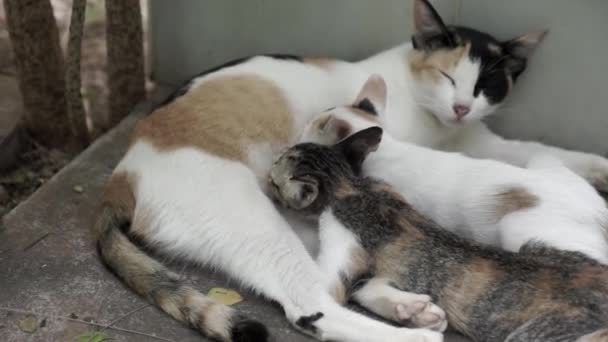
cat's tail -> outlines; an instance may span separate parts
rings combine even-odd
[[[265,326],[257,321],[248,319],[229,306],[218,303],[190,286],[183,283],[178,275],[137,247],[124,232],[130,226],[131,218],[122,210],[105,205],[102,209],[96,225],[96,230],[98,234],[98,250],[102,260],[113,273],[137,293],[159,307],[174,318],[189,325],[206,336],[224,342],[267,342],[269,335]]]

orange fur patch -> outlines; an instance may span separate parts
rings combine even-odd
[[[468,326],[468,318],[475,309],[475,305],[480,298],[489,290],[494,287],[501,276],[494,261],[479,258],[466,265],[461,277],[455,277],[447,284],[441,297],[446,299],[438,303],[447,312],[449,323],[461,331],[467,332]],[[469,335],[474,335],[472,331]]]
[[[132,178],[129,174],[125,172],[117,173],[112,175],[106,185],[103,197],[103,203],[115,208],[119,208],[126,212],[131,217],[135,207],[135,201],[133,185],[134,185]]]
[[[496,194],[497,200],[498,202],[495,210],[497,219],[498,220],[507,215],[516,211],[531,208],[538,205],[540,199],[535,195],[531,193],[526,189],[519,187],[513,187],[503,192]]]
[[[453,49],[442,49],[431,52],[417,51],[413,51],[410,60],[410,68],[413,74],[417,78],[430,78],[436,81],[442,78],[442,76],[439,70],[449,73],[454,69],[461,59],[468,55],[470,48],[470,44]]]
[[[350,261],[348,269],[343,270],[343,275],[350,281],[358,277],[363,274],[369,269],[370,265],[370,256],[363,248],[357,247],[350,251]],[[341,282],[335,286],[331,291],[332,296],[340,303],[342,304],[346,303],[347,299],[347,290],[343,283]]]
[[[337,186],[335,192],[336,198],[341,199],[343,199],[350,196],[355,195],[359,192],[352,187],[352,185],[350,182],[345,180],[346,181],[340,181]]]
[[[329,58],[317,57],[307,57],[303,59],[304,63],[313,65],[323,69],[328,69],[332,67],[336,62],[337,60]]]
[[[132,136],[132,143],[140,138],[150,142],[156,147],[163,150],[184,147],[194,147],[224,158],[236,160],[245,160],[247,147],[255,143],[287,144],[293,132],[293,120],[287,100],[280,90],[274,83],[254,75],[241,75],[224,77],[207,81],[176,100],[167,106],[159,109],[138,123]]]

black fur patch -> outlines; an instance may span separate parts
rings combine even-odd
[[[474,90],[474,97],[483,92],[491,103],[498,103],[504,100],[508,92],[509,88],[508,73],[514,80],[521,74],[525,68],[525,61],[509,55],[503,47],[502,43],[490,35],[476,30],[464,27],[451,27],[450,31],[454,33],[463,44],[470,43],[471,45],[469,56],[473,59],[480,60],[482,67],[477,83]],[[490,48],[490,46],[497,46],[503,51],[498,53]],[[514,68],[508,66],[515,66],[515,64],[522,64]]]
[[[244,57],[232,60],[220,65],[206,70],[197,74],[177,88],[176,90],[158,105],[157,108],[162,107],[174,101],[178,98],[182,96],[187,93],[191,86],[194,79],[207,75],[226,68],[242,64],[257,56],[264,56],[280,60],[294,61],[301,62],[303,61],[302,57],[294,55],[286,54],[277,54],[271,53],[269,54],[264,54]]]
[[[377,116],[378,114],[376,108],[368,98],[364,98],[363,100],[358,103],[355,107],[369,114]]]
[[[275,59],[284,60],[289,60],[293,61],[302,62],[303,60],[304,59],[300,56],[289,54],[284,54],[273,53],[269,54],[262,54],[262,56],[270,57]]]
[[[525,66],[525,60],[518,59],[509,55],[503,47],[502,43],[490,35],[470,28],[457,26],[455,27],[450,27],[450,31],[455,35],[462,44],[470,43],[471,47],[468,55],[473,59],[480,60],[482,67],[479,77],[474,89],[474,96],[478,96],[482,91],[491,103],[499,103],[503,101],[509,90],[508,74],[515,80],[523,71]],[[509,65],[515,65],[515,63],[524,63],[524,64],[510,70]],[[489,47],[494,46],[501,48],[501,52],[499,53]]]
[[[510,86],[508,76],[514,81],[519,77],[526,67],[527,60],[509,53],[511,49],[508,44],[499,41],[491,35],[471,28],[458,26],[447,26],[445,33],[433,35],[426,37],[423,44],[413,45],[417,49],[431,50],[446,49],[452,49],[470,43],[471,47],[469,53],[470,58],[481,61],[482,68],[473,94],[476,98],[482,92],[488,99],[490,103],[494,104],[502,102],[508,93]],[[493,50],[491,46],[498,48]],[[417,41],[413,38],[413,42]]]
[[[317,312],[317,313],[307,316],[301,316],[295,323],[296,325],[302,329],[310,332],[314,334],[317,330],[313,323],[320,319],[325,315],[321,312]]]
[[[245,319],[239,321],[232,327],[231,332],[231,340],[234,342],[265,342],[269,341],[269,333],[267,329],[263,324],[253,320]]]

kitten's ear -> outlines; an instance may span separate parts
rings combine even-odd
[[[536,31],[510,40],[502,43],[504,50],[508,53],[509,57],[508,56],[505,63],[506,67],[506,71],[512,76],[514,80],[525,70],[528,58],[539,44],[540,44],[546,35],[548,31]]]
[[[507,53],[514,57],[524,59],[528,58],[538,45],[542,42],[548,31],[544,30],[545,31],[538,31],[532,32],[516,38],[510,40],[503,43],[502,44]]]
[[[353,170],[356,174],[360,173],[362,164],[369,153],[377,150],[382,138],[383,130],[379,127],[375,126],[360,131],[353,134],[334,146],[339,149],[347,159]]]
[[[353,106],[373,115],[382,115],[384,112],[386,104],[387,92],[387,87],[383,77],[377,74],[372,74],[364,84],[353,105]]]
[[[352,130],[352,126],[347,121],[337,118],[333,115],[329,115],[319,123],[319,131],[324,138],[324,140],[329,142],[329,144],[334,144],[351,134]]]
[[[301,178],[290,180],[288,185],[282,195],[285,201],[290,208],[297,210],[305,209],[315,201],[319,193],[319,185],[317,180],[311,177],[305,177]]]
[[[443,47],[455,45],[448,30],[438,13],[429,2],[428,0],[415,0],[413,9],[414,15],[415,32],[412,38],[412,42],[415,49],[428,50],[432,50]]]

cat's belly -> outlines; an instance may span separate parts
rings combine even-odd
[[[318,223],[315,221],[305,219],[296,214],[291,213],[286,210],[281,210],[281,213],[287,221],[295,233],[302,242],[310,255],[315,259],[318,254],[320,246]]]
[[[132,176],[134,180],[134,195],[136,204],[133,221],[133,228],[147,237],[149,241],[157,243],[170,253],[194,259],[199,258],[202,254],[211,259],[232,249],[231,244],[238,244],[242,241],[252,241],[290,233],[286,228],[286,223],[259,187],[255,176],[247,166],[242,163],[220,158],[208,153],[192,148],[185,148],[169,151],[159,151],[147,142],[139,142],[132,146],[116,169],[117,173],[123,172]]]
[[[316,224],[286,213],[279,213],[260,185],[267,183],[267,178],[258,177],[267,173],[272,162],[264,167],[258,167],[259,174],[242,162],[227,160],[193,148],[183,148],[171,151],[162,151],[143,141],[132,146],[116,169],[115,173],[124,173],[134,176],[134,192],[136,203],[133,226],[145,232],[145,235],[171,251],[181,255],[188,254],[194,256],[201,253],[200,249],[182,250],[180,241],[185,239],[199,241],[199,246],[209,249],[209,244],[221,237],[222,243],[230,243],[230,232],[238,232],[239,240],[249,235],[256,236],[263,235],[290,234],[289,227],[304,244],[310,255],[317,255],[319,242]],[[276,226],[284,227],[283,231],[272,233],[268,231],[271,227],[255,222],[269,220],[276,222]],[[271,161],[273,156],[269,154],[262,159]],[[218,249],[217,253],[224,253]]]

